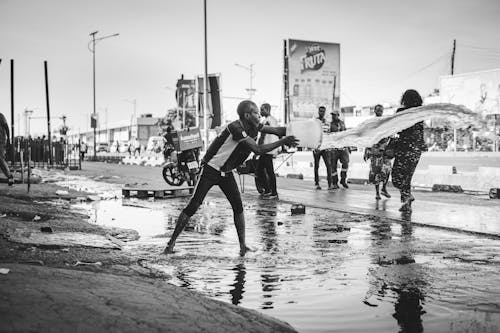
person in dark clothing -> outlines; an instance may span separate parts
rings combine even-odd
[[[276,127],[266,126],[260,123],[259,109],[255,103],[249,100],[245,100],[240,103],[237,108],[239,119],[228,124],[209,146],[202,160],[202,170],[193,194],[188,204],[183,210],[177,220],[174,231],[163,254],[173,253],[176,240],[187,224],[191,216],[193,216],[203,201],[208,192],[214,185],[218,185],[230,203],[233,211],[233,217],[238,236],[240,247],[240,254],[243,255],[250,250],[245,244],[245,222],[242,202],[239,190],[232,171],[244,162],[251,153],[261,155],[271,151],[283,145],[294,146],[298,143],[294,136],[287,136],[273,143],[260,145],[256,143],[258,132],[260,132],[282,136],[286,135],[286,127]]]
[[[8,124],[6,119],[2,113],[0,113],[0,168],[7,178],[8,180],[8,185],[11,186],[14,184],[14,179],[12,174],[5,159],[6,159],[7,146],[10,144],[10,132]]]
[[[264,182],[265,191],[262,195],[262,199],[278,199],[278,196],[276,182],[276,176],[274,171],[273,160],[278,153],[278,148],[264,154],[260,155],[257,167],[256,173]],[[267,103],[261,104],[260,115],[264,118],[262,123],[267,126],[277,127],[278,123],[276,119],[271,114],[271,106]],[[259,145],[271,143],[276,141],[280,138],[271,134],[261,133],[258,142]]]
[[[80,145],[80,157],[81,161],[84,161],[85,155],[87,152],[87,144],[85,142],[81,142]]]
[[[401,196],[401,201],[403,204],[399,210],[403,212],[411,212],[411,203],[415,200],[411,192],[411,184],[412,178],[423,151],[427,150],[424,139],[424,130],[423,121],[416,124],[398,133],[398,137],[391,144],[394,150],[395,157],[392,172],[392,182],[395,187],[399,189]],[[422,105],[422,98],[416,90],[411,89],[404,92],[401,101],[402,107],[395,112],[400,112],[413,107],[417,107]]]
[[[341,166],[340,179],[340,183],[343,187],[347,189],[348,187],[346,179],[349,161],[349,154],[350,152],[348,147],[337,149],[333,149],[331,153],[331,157],[332,179],[332,185],[333,189],[339,189],[338,183],[339,179],[338,178],[337,165],[340,160]],[[339,112],[336,110],[331,113],[332,117],[332,120],[330,124],[330,132],[338,132],[346,130],[345,124],[339,117]]]
[[[319,176],[318,171],[320,158],[323,158],[326,167],[327,173],[327,177],[328,189],[332,189],[332,179],[331,175],[332,171],[331,160],[332,160],[331,155],[332,154],[330,149],[319,150],[318,149],[313,150],[314,166],[314,173],[315,189],[321,190],[319,183]],[[325,118],[326,109],[323,105],[318,108],[318,115],[317,119],[321,122],[324,133],[329,133],[330,127]]]

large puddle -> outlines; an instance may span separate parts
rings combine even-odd
[[[172,276],[171,283],[200,292],[209,297],[256,310],[288,322],[301,332],[461,332],[500,332],[500,242],[496,240],[432,229],[392,223],[382,219],[307,207],[305,215],[291,215],[289,203],[266,201],[244,194],[247,244],[256,250],[243,258],[238,255],[238,243],[229,203],[215,190],[207,199],[178,240],[175,254],[168,256],[160,255],[174,227],[176,218],[188,199],[180,198],[155,201],[127,199],[110,200],[78,205],[90,212],[92,222],[102,225],[136,229],[141,235],[140,241],[130,242],[123,250],[129,251]]]

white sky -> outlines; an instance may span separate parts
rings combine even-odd
[[[341,43],[341,105],[364,105],[387,102],[397,102],[405,89],[415,88],[425,96],[438,86],[439,76],[450,73],[450,60],[453,38],[457,39],[455,73],[500,68],[500,0],[348,0],[266,1],[208,0],[208,72],[222,75],[222,95],[244,97],[249,83],[249,73],[233,64],[255,65],[254,87],[258,90],[254,100],[258,103],[266,101],[281,108],[283,39],[289,38]],[[129,101],[136,99],[138,114],[147,113],[162,117],[175,103],[173,88],[181,73],[190,78],[203,73],[203,0],[169,1],[165,0],[0,0],[0,110],[10,122],[10,58],[15,60],[15,113],[20,115],[25,108],[35,109],[34,116],[43,117],[46,112],[43,61],[48,61],[51,116],[67,115],[69,126],[75,131],[87,129],[89,115],[93,110],[92,87],[92,54],[87,48],[91,32],[99,30],[97,37],[117,33],[121,36],[100,41],[96,47],[96,83],[97,109],[103,122],[106,107],[109,125],[129,119],[134,106]],[[229,117],[234,119],[236,100],[223,99],[224,108]],[[45,131],[45,120],[35,119],[30,123],[33,131]],[[61,125],[61,120],[53,119],[53,126]]]

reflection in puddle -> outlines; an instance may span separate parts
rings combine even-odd
[[[213,298],[260,311],[288,322],[300,331],[315,332],[350,331],[396,332],[451,331],[493,332],[500,329],[500,276],[498,272],[500,243],[495,240],[431,229],[412,227],[410,223],[397,224],[375,217],[368,217],[308,207],[305,215],[290,215],[290,204],[274,201],[260,201],[252,196],[245,197],[246,231],[247,244],[257,250],[242,258],[238,254],[239,246],[230,208],[225,198],[216,195],[209,196],[178,240],[175,254],[168,256],[160,255],[174,227],[176,218],[188,199],[180,198],[157,201],[121,200],[102,201],[78,206],[90,211],[91,220],[102,225],[136,229],[142,237],[139,241],[129,242],[125,249],[172,276],[171,283],[200,292]]]

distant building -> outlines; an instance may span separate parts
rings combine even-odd
[[[148,141],[149,137],[159,135],[158,121],[162,118],[152,117],[152,114],[143,114],[133,122],[126,121],[112,125],[107,128],[100,128],[96,129],[96,143],[107,143],[111,146],[113,142],[127,142],[136,137],[137,137],[141,145],[146,145]],[[93,146],[94,136],[93,130],[86,132],[73,134],[69,135],[69,140],[75,142],[79,140],[86,142],[89,146]]]

